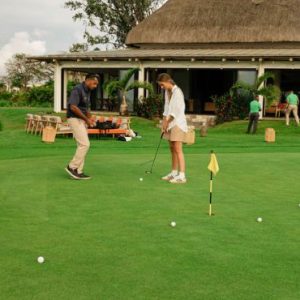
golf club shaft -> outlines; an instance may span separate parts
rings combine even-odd
[[[158,153],[161,143],[162,139],[164,135],[164,132],[162,132],[160,138],[158,146],[154,157],[150,171],[151,174],[153,170],[153,169]]]

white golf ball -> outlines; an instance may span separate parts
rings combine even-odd
[[[172,226],[170,227],[176,227],[176,222],[172,221],[170,225]]]
[[[143,178],[138,179],[142,182],[143,180]]]
[[[257,219],[257,223],[258,221],[259,223],[263,221],[261,217],[258,217]]]
[[[44,257],[40,256],[37,258],[38,263],[40,263],[40,264],[44,263],[45,260]]]

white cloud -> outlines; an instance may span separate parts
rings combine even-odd
[[[47,36],[48,35],[48,31],[47,30],[43,30],[39,29],[35,28],[37,29],[34,29],[33,34],[34,37],[38,38],[42,38]]]
[[[16,32],[10,40],[4,45],[0,49],[0,75],[5,75],[5,64],[14,54],[19,53],[23,53],[31,55],[41,55],[46,53],[46,42],[42,40],[32,38],[28,32]],[[36,37],[38,32],[41,36],[45,33],[39,32],[37,28],[33,35]]]

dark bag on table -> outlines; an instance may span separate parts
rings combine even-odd
[[[115,125],[112,121],[108,121],[102,122],[97,121],[96,126],[98,129],[102,130],[106,130],[115,129],[116,127],[116,123]]]

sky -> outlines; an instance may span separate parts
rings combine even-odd
[[[80,22],[74,22],[72,18],[73,12],[64,7],[65,0],[0,0],[0,76],[5,74],[5,62],[16,53],[24,53],[32,55],[41,55],[49,53],[58,53],[64,51],[68,51],[69,47],[74,43],[83,42],[84,25]]]

